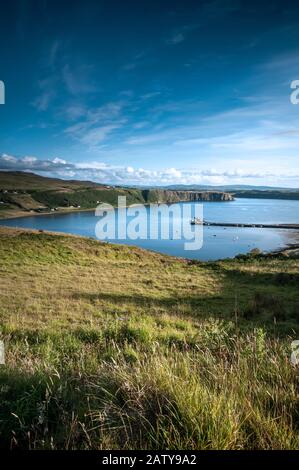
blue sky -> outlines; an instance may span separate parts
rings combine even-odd
[[[6,104],[0,106],[0,169],[26,170],[49,176],[86,179],[117,184],[260,184],[299,187],[299,106],[290,103],[291,81],[299,79],[299,4],[294,1],[252,2],[233,0],[191,1],[158,0],[96,1],[89,0],[59,1],[13,0],[1,7],[0,30],[0,79],[5,83]]]

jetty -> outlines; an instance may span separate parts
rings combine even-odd
[[[192,225],[203,225],[203,220],[197,217],[193,217],[193,220],[192,218],[190,222],[191,224]]]
[[[299,228],[299,224],[275,224],[245,223],[234,223],[218,222],[214,222],[202,221],[204,222],[200,222],[205,226],[209,226],[230,227],[251,228],[262,228],[283,229],[287,229],[298,230]]]

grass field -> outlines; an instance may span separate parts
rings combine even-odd
[[[289,363],[291,340],[298,339],[299,327],[298,259],[281,255],[269,256],[243,256],[238,259],[207,263],[181,260],[133,248],[102,243],[87,238],[0,228],[1,277],[0,300],[1,335],[6,347],[6,365],[0,365],[0,448],[62,449],[299,449],[299,416],[298,373]]]

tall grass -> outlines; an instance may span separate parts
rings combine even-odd
[[[268,338],[263,330],[259,329],[243,335],[231,324],[228,329],[223,323],[209,321],[203,324],[201,332],[189,344],[187,334],[184,338],[184,347],[173,339],[173,331],[169,330],[169,341],[165,342],[166,331],[160,341],[149,342],[145,333],[133,338],[130,332],[119,340],[100,338],[93,330],[79,331],[62,335],[46,333],[34,339],[11,332],[9,339],[8,366],[1,369],[0,410],[1,447],[84,449],[120,448],[129,449],[281,449],[299,448],[298,376],[289,363],[289,342]]]
[[[0,336],[5,343],[6,365],[0,367],[0,448],[44,449],[299,449],[299,417],[298,372],[289,362],[290,344],[298,332],[298,260],[275,257],[252,257],[214,263],[188,263],[133,248],[112,246],[81,238],[29,233],[0,229],[0,253],[1,257]]]

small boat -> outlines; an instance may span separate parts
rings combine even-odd
[[[203,223],[203,222],[200,218],[196,217],[192,217],[194,218],[190,220],[192,221],[190,221],[191,225],[202,225]]]

